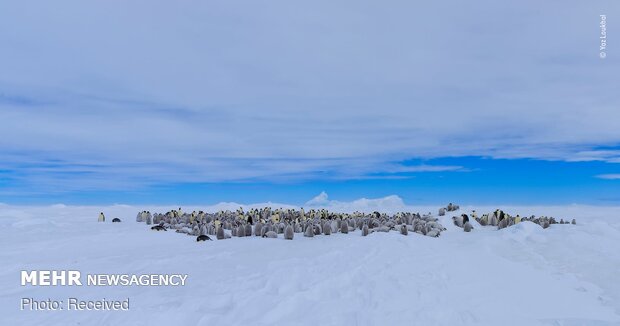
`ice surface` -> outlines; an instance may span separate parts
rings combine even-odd
[[[620,208],[588,206],[511,207],[503,205],[488,207],[461,207],[460,213],[476,209],[479,215],[500,208],[511,214],[552,216],[566,220],[577,218],[577,225],[553,225],[546,230],[528,221],[499,231],[473,222],[474,230],[467,234],[451,223],[451,212],[439,219],[447,229],[438,239],[411,234],[404,236],[395,231],[361,237],[361,231],[308,238],[296,233],[293,241],[248,237],[197,243],[193,237],[171,232],[153,232],[144,224],[134,222],[137,212],[145,209],[160,212],[175,208],[118,205],[105,207],[55,205],[42,207],[0,206],[0,238],[2,267],[0,271],[0,325],[450,325],[620,325],[620,283],[616,280],[620,269]],[[186,287],[20,287],[19,271],[34,269],[76,269],[84,273],[110,273],[133,274],[173,273],[189,274]],[[45,311],[19,311],[19,300],[23,297],[66,300],[69,296],[84,299],[130,299],[130,310],[105,312]],[[348,203],[330,201],[327,197],[314,201],[312,205],[337,210],[437,212],[439,205],[408,207],[395,196],[383,199],[364,199]],[[225,203],[209,207],[183,207],[183,211],[237,209],[239,204]],[[106,213],[107,223],[96,222],[99,211]],[[281,204],[266,203],[252,206],[288,207]],[[121,218],[123,223],[109,223],[115,217]]]

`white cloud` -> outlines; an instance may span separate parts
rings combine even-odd
[[[576,2],[559,12],[556,5],[533,2],[400,2],[390,5],[352,1],[338,4],[325,0],[293,4],[283,0],[262,2],[242,1],[178,2],[153,1],[123,2],[85,2],[62,0],[34,5],[29,1],[3,1],[0,5],[0,40],[2,44],[0,87],[0,167],[23,172],[12,178],[52,188],[137,186],[161,182],[211,182],[262,179],[318,178],[403,178],[407,173],[465,171],[469,167],[399,165],[405,159],[471,155],[495,157],[620,162],[619,151],[596,149],[620,143],[620,103],[612,96],[620,66],[613,59],[602,61],[593,52],[591,28],[598,26],[583,17],[598,17],[603,5]],[[55,167],[40,169],[47,161],[60,162]]]
[[[620,174],[600,174],[602,175],[598,175],[595,177],[602,179],[613,180],[620,179]]]

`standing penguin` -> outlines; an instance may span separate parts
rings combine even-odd
[[[287,240],[293,240],[294,235],[294,231],[292,225],[288,224],[285,228],[284,233],[284,238]]]
[[[465,233],[466,232],[470,232],[473,228],[473,227],[469,221],[465,223],[463,227]]]
[[[406,236],[407,234],[408,236],[408,232],[407,227],[404,223],[400,228],[400,232],[401,234]]]
[[[369,233],[368,225],[366,224],[364,224],[362,228],[362,236],[367,236]]]
[[[98,219],[98,222],[105,222],[105,217],[103,212],[100,212]]]
[[[348,230],[349,231],[347,223],[344,220],[341,224],[340,229],[341,233],[346,234],[348,234]]]
[[[151,214],[147,214],[146,217],[146,224],[149,225],[153,224],[153,219]]]
[[[305,237],[314,237],[314,230],[312,225],[307,225],[304,234]]]
[[[247,236],[251,236],[252,234],[252,225],[248,223],[248,224],[245,225],[245,235]],[[251,217],[250,218],[251,220]]]
[[[216,236],[217,239],[220,240],[225,239],[225,235],[224,230],[221,226],[219,227],[217,227]]]

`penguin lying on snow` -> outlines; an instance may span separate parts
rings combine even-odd
[[[277,238],[277,233],[274,231],[269,231],[267,232],[261,237],[266,238]]]
[[[115,218],[111,221],[114,223],[120,222],[122,221],[118,218]]]
[[[151,230],[160,231],[167,231],[167,229],[162,225],[157,225],[152,227],[151,226]]]
[[[206,240],[212,241],[212,239],[206,235],[199,235],[196,240],[197,242],[204,241],[208,241]]]

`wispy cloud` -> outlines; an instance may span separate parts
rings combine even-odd
[[[0,2],[0,36],[3,58],[0,62],[0,169],[11,170],[12,185],[19,184],[26,188],[65,190],[92,188],[136,187],[165,182],[232,182],[252,180],[412,178],[416,173],[461,172],[475,167],[425,165],[409,166],[399,163],[411,158],[424,159],[473,155],[497,158],[527,158],[572,161],[620,162],[619,150],[599,148],[620,143],[620,104],[614,95],[619,63],[592,55],[592,33],[586,28],[565,22],[582,21],[584,16],[598,17],[598,10],[587,3],[573,3],[570,10],[558,12],[556,4],[533,1],[460,3],[428,2],[399,2],[391,6],[350,0],[338,5],[322,0],[293,5],[283,0],[244,3],[243,10],[232,2],[148,2],[149,10],[144,12],[144,3],[80,2],[61,0],[33,6],[24,0]],[[443,18],[441,26],[436,25],[438,11]],[[572,35],[550,39],[547,35]]]
[[[603,174],[595,176],[600,179],[613,180],[620,179],[620,174]]]

